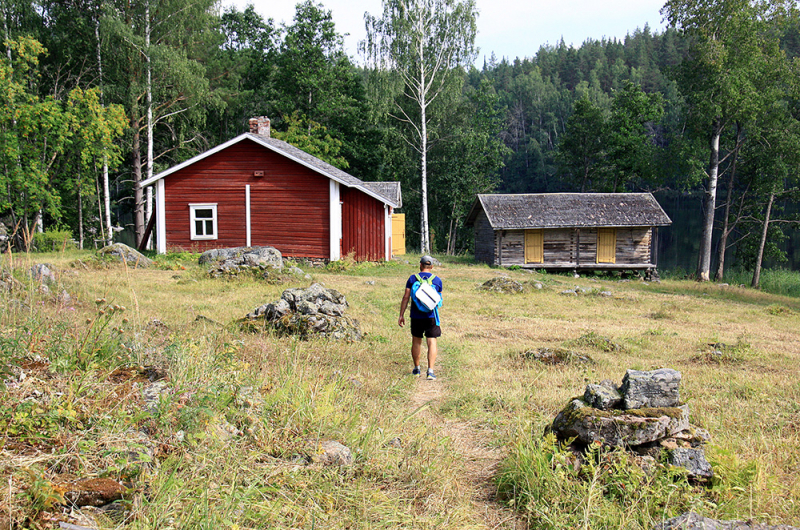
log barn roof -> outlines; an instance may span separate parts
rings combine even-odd
[[[266,148],[283,155],[301,164],[318,173],[350,188],[356,188],[390,206],[394,208],[399,208],[402,202],[399,182],[367,183],[308,153],[286,142],[263,135],[251,133],[245,133],[232,139],[152,177],[142,182],[140,186],[144,188],[177,171],[193,164],[234,144],[244,140],[251,140]]]
[[[478,196],[467,218],[467,225],[473,224],[480,210],[484,211],[492,228],[496,230],[515,229],[656,226],[669,226],[671,221],[651,193],[549,193],[547,194],[482,194]]]

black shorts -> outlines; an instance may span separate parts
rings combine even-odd
[[[441,336],[441,330],[440,326],[436,324],[436,318],[423,318],[419,319],[415,318],[411,318],[411,333],[413,337],[422,338],[424,335],[428,338],[437,338]]]

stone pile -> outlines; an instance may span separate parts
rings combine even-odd
[[[645,458],[659,460],[665,452],[667,459],[672,465],[686,468],[691,479],[706,480],[714,476],[711,467],[705,458],[703,447],[710,439],[709,432],[689,424],[689,406],[679,402],[680,372],[670,369],[659,369],[652,371],[628,370],[620,387],[610,380],[588,385],[583,396],[574,398],[554,419],[551,428],[560,441],[572,440],[573,448],[581,450],[592,444],[599,444],[627,449]]]
[[[319,336],[340,340],[359,341],[363,335],[356,320],[351,318],[345,314],[348,304],[344,296],[336,290],[326,288],[317,282],[306,289],[294,288],[284,290],[280,299],[258,307],[241,321],[245,327],[254,330],[260,329],[259,323],[272,328],[282,334],[296,335],[304,339]]]

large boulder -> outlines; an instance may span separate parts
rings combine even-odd
[[[681,373],[673,369],[664,368],[652,371],[627,370],[622,382],[621,391],[624,397],[624,409],[630,409],[661,407],[676,407],[679,403],[679,387],[681,380]]]
[[[154,262],[136,250],[128,246],[121,243],[114,243],[98,250],[98,255],[119,260],[137,268],[146,268],[151,266]]]
[[[56,284],[56,278],[54,273],[51,269],[52,265],[48,264],[36,264],[31,267],[30,272],[31,277],[36,281],[46,284]]]
[[[283,259],[280,251],[273,247],[267,246],[256,246],[254,247],[239,247],[209,250],[201,254],[199,260],[199,264],[203,265],[208,264],[215,264],[219,267],[225,266],[230,267],[270,268],[280,270],[283,266]]]

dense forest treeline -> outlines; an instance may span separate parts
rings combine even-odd
[[[213,0],[5,0],[0,8],[5,37],[0,72],[1,214],[23,248],[36,229],[69,229],[81,243],[106,238],[123,224],[141,238],[152,208],[152,198],[137,182],[246,131],[249,117],[265,115],[272,119],[273,134],[365,180],[400,180],[402,184],[410,248],[420,244],[424,188],[420,184],[420,153],[424,151],[422,170],[426,176],[431,248],[455,253],[469,248],[471,235],[463,223],[477,192],[656,191],[693,192],[704,195],[704,237],[714,235],[698,258],[698,277],[705,280],[713,261],[718,278],[731,263],[724,249],[736,245],[736,265],[756,272],[765,258],[780,264],[782,240],[795,228],[800,142],[796,57],[800,54],[800,26],[793,2],[726,0],[714,4],[670,0],[662,11],[671,25],[663,33],[637,28],[624,39],[588,40],[576,48],[563,43],[542,47],[534,57],[499,60],[493,56],[472,67],[462,60],[475,57],[474,35],[460,35],[462,63],[454,62],[444,73],[434,99],[411,106],[399,60],[378,63],[377,33],[362,44],[362,57],[348,57],[329,10],[310,0],[297,4],[294,20],[281,26],[253,10],[219,9]],[[474,2],[438,0],[435,5],[474,22]],[[375,33],[386,28],[394,1],[384,0],[384,18],[371,18]]]

